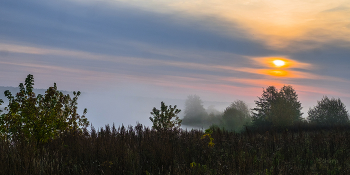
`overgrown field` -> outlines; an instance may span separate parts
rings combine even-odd
[[[215,129],[212,135],[214,146],[208,145],[209,137],[202,137],[205,132],[196,130],[189,131],[171,130],[161,132],[142,127],[139,123],[136,127],[121,127],[117,129],[113,127],[106,127],[97,131],[93,130],[83,133],[73,132],[66,132],[56,139],[44,144],[20,142],[9,143],[3,140],[0,141],[0,174],[128,174],[350,174],[350,127],[334,127],[306,129],[302,128],[292,128],[279,131],[274,130],[266,131],[247,131],[239,134]]]

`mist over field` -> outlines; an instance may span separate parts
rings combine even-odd
[[[138,94],[127,94],[115,91],[108,92],[101,90],[96,92],[82,92],[78,99],[78,108],[79,114],[83,114],[83,109],[87,108],[88,112],[86,116],[92,125],[96,128],[104,127],[106,124],[111,125],[114,123],[116,127],[123,125],[126,126],[130,125],[135,126],[138,122],[146,126],[151,127],[153,123],[149,120],[150,114],[154,106],[159,109],[162,100],[167,105],[177,105],[177,108],[183,110],[179,114],[180,118],[183,118],[184,114],[186,95],[182,98],[171,98],[151,97],[146,94],[142,95]],[[204,108],[215,109],[222,112],[231,102],[210,101],[205,99],[203,102]],[[8,103],[8,99],[4,95],[4,91],[8,90],[15,96],[19,89],[18,87],[9,87],[0,86],[0,97],[4,102],[4,104],[0,106],[0,109],[4,108]],[[45,94],[46,89],[34,89],[34,94]],[[72,98],[72,91],[60,91],[65,94],[69,94]],[[191,126],[181,126],[185,129],[189,129],[194,128]]]
[[[183,99],[177,98],[167,98],[138,96],[118,94],[117,91],[113,93],[84,93],[80,96],[78,105],[80,109],[87,108],[88,112],[86,116],[95,128],[99,127],[103,127],[107,124],[111,125],[114,123],[117,127],[122,125],[126,126],[130,125],[135,126],[137,122],[142,124],[151,128],[152,124],[148,117],[152,117],[150,113],[155,106],[158,110],[162,100],[166,105],[170,105],[172,106],[177,105],[177,108],[182,110],[179,114],[180,118],[183,118],[184,114],[186,95]],[[205,108],[214,105],[215,109],[222,111],[231,103],[229,102],[221,102],[206,100],[205,99],[203,104]],[[190,129],[194,127],[182,125],[182,128],[186,128]]]
[[[247,104],[250,109],[256,107],[255,101],[261,95],[263,88],[261,88],[261,92],[257,96],[249,98],[240,97],[231,99],[220,96],[213,96],[206,94],[201,94],[193,92],[186,94],[185,92],[181,93],[176,92],[172,93],[168,91],[156,89],[155,90],[148,87],[144,87],[140,88],[128,88],[130,89],[120,88],[115,90],[107,89],[100,89],[87,91],[83,91],[79,97],[78,102],[78,110],[79,114],[83,114],[83,109],[87,108],[87,112],[86,116],[94,128],[100,128],[114,123],[117,128],[122,125],[127,126],[136,126],[137,122],[151,128],[152,124],[148,117],[152,117],[150,113],[155,106],[159,110],[161,101],[162,101],[167,105],[177,105],[177,108],[182,110],[179,114],[179,116],[183,120],[185,108],[185,102],[188,96],[197,94],[203,102],[203,106],[209,115],[213,110],[222,113],[234,100],[242,100]],[[302,92],[299,96],[302,106],[303,117],[306,118],[308,109],[316,105],[317,101],[304,97]],[[9,90],[14,95],[19,91],[19,87],[8,87],[0,86],[0,97],[5,103],[0,108],[4,108],[8,104],[8,100],[4,97],[4,91]],[[196,123],[192,126],[182,125],[182,129],[202,129],[202,127],[198,127]],[[43,88],[39,89],[34,89],[35,94],[45,94],[46,89]],[[349,98],[341,98],[344,103],[347,107],[350,107]],[[64,95],[68,93],[72,96],[72,91],[63,91]],[[323,97],[319,96],[319,100]]]
[[[261,96],[263,89],[262,87],[260,93],[254,97],[239,97],[230,99],[220,96],[214,97],[207,94],[201,94],[193,92],[186,94],[185,92],[179,95],[176,92],[172,94],[166,91],[157,91],[155,92],[151,89],[147,89],[148,93],[137,91],[131,91],[131,93],[119,89],[115,91],[110,90],[106,91],[101,90],[93,92],[83,92],[78,101],[79,112],[86,108],[88,109],[87,117],[94,127],[102,127],[107,124],[111,125],[114,123],[117,127],[122,125],[126,126],[130,125],[135,126],[137,122],[138,122],[146,126],[153,126],[149,118],[151,115],[150,113],[155,106],[159,110],[161,101],[162,101],[167,105],[177,105],[177,108],[182,110],[179,114],[181,120],[184,116],[185,106],[185,101],[189,95],[198,95],[203,102],[203,106],[207,113],[209,114],[211,110],[216,110],[221,113],[233,102],[237,100],[243,100],[248,105],[249,109],[256,107],[255,101]],[[308,110],[317,104],[317,100],[321,100],[322,96],[318,95],[318,99],[316,100],[310,98],[304,97],[302,92],[295,91],[299,94],[299,99],[302,105],[303,118],[306,118]],[[350,107],[350,99],[340,97],[347,107]],[[182,128],[197,128],[199,127],[182,125]],[[165,96],[155,95],[159,93]]]

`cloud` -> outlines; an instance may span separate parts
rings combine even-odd
[[[343,1],[285,1],[252,0],[248,1],[209,0],[184,1],[180,0],[124,1],[65,0],[52,2],[36,0],[22,2],[9,0],[2,0],[0,4],[0,82],[16,86],[31,72],[36,78],[36,85],[46,89],[55,81],[60,88],[70,90],[112,89],[121,93],[157,97],[181,98],[191,94],[201,95],[205,99],[231,101],[235,99],[254,100],[262,93],[262,88],[272,85],[279,87],[289,84],[296,88],[305,100],[315,99],[329,94],[348,98],[348,88],[350,84],[349,59],[349,37],[348,5]],[[276,67],[271,62],[276,59],[286,61],[286,66]]]
[[[202,88],[210,86],[233,86],[242,87],[242,83],[249,86],[254,85],[246,82],[256,81],[261,82],[256,78],[261,78],[265,82],[259,87],[284,84],[288,82],[293,83],[287,79],[301,79],[343,83],[349,84],[350,80],[329,76],[322,76],[308,72],[317,68],[309,63],[305,63],[285,57],[248,57],[236,55],[230,55],[237,57],[237,60],[241,60],[240,64],[229,66],[219,62],[208,64],[207,62],[201,63],[191,62],[200,59],[206,59],[206,57],[195,55],[191,52],[182,52],[181,55],[188,58],[192,57],[195,60],[182,60],[176,61],[176,59],[169,60],[153,59],[148,58],[100,54],[88,52],[63,49],[55,49],[39,47],[0,43],[1,46],[11,54],[3,59],[8,61],[1,61],[3,66],[8,65],[16,67],[26,67],[30,70],[40,74],[52,74],[55,72],[61,75],[76,74],[81,76],[76,77],[86,85],[96,82],[106,82],[114,80],[112,79],[129,80],[137,82],[151,83],[166,87],[174,81],[178,88],[199,89],[215,90],[215,88]],[[277,58],[286,61],[286,68],[277,69],[270,63]],[[53,64],[56,57],[67,58],[72,58],[77,61],[70,61],[66,63],[59,63]],[[163,51],[147,46],[146,48],[157,54],[163,54]],[[168,51],[165,55],[175,55],[174,53],[181,52],[174,49]],[[38,55],[28,60],[28,56],[22,54]],[[232,79],[237,81],[232,84]],[[219,54],[214,51],[213,55]],[[298,82],[298,84],[306,82]]]
[[[119,2],[115,4],[110,2],[101,1],[101,3],[94,4],[63,0],[59,2],[51,2],[35,0],[30,2],[2,1],[0,7],[3,18],[0,19],[3,27],[0,27],[0,37],[3,41],[15,43],[27,43],[69,49],[81,50],[98,53],[117,54],[126,55],[133,51],[133,54],[153,56],[154,54],[135,49],[129,45],[137,47],[145,47],[145,44],[155,46],[164,49],[188,49],[201,51],[204,50],[209,50],[248,55],[260,55],[270,52],[259,42],[246,38],[242,38],[238,34],[236,38],[228,37],[222,33],[219,24],[224,24],[225,22],[214,19],[219,25],[212,25],[213,20],[209,19],[200,21],[195,18],[179,18],[179,13],[166,15],[155,12],[142,10]],[[233,29],[234,33],[240,33],[239,29]],[[209,26],[212,26],[219,30],[211,30]]]
[[[240,28],[246,31],[243,36],[257,39],[263,41],[270,47],[275,49],[279,49],[300,50],[316,48],[322,46],[324,43],[335,40],[345,41],[349,47],[350,37],[350,22],[347,17],[350,16],[350,6],[347,0],[339,0],[331,1],[327,0],[315,1],[302,0],[292,1],[282,0],[278,1],[260,0],[254,0],[248,1],[244,0],[232,1],[227,0],[191,1],[156,0],[151,2],[139,1],[134,1],[124,2],[140,8],[161,13],[173,13],[180,12],[179,16],[189,15],[195,18],[205,18],[209,16],[215,18],[219,19],[225,23],[221,29],[228,36],[237,36],[237,33],[230,30],[230,26],[234,28]],[[313,45],[308,44],[309,40],[313,42]]]

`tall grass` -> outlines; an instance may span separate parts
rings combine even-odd
[[[201,138],[204,133],[198,130],[185,131],[176,129],[160,132],[138,125],[134,127],[126,127],[122,126],[118,128],[106,126],[97,130],[93,128],[88,132],[66,131],[59,138],[44,144],[16,141],[11,143],[0,139],[0,174],[7,174],[131,174],[350,174],[350,130],[349,126],[327,127],[310,127],[302,126],[280,130],[272,129],[268,131],[248,130],[240,134],[217,129],[211,135],[214,139],[215,147],[208,146],[209,138]]]

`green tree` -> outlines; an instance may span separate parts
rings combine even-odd
[[[298,96],[295,90],[290,86],[286,86],[282,87],[279,92],[274,86],[269,86],[267,89],[263,90],[263,93],[261,97],[257,97],[260,99],[257,101],[255,101],[256,105],[256,108],[253,108],[253,124],[256,126],[286,126],[291,125],[295,122],[302,120],[301,115],[302,117],[301,108],[302,110],[301,104],[298,100]]]
[[[308,114],[308,118],[307,118],[311,123],[315,123],[324,125],[341,124],[345,124],[349,122],[349,115],[347,109],[346,111],[346,107],[339,98],[337,99],[333,98],[329,99],[326,95],[325,97],[323,97],[321,101],[318,101],[316,106],[312,108],[309,109]]]
[[[30,141],[36,141],[37,143],[46,142],[50,139],[54,139],[61,133],[66,130],[72,129],[81,130],[89,125],[89,123],[85,117],[87,111],[85,108],[82,116],[77,113],[77,102],[80,92],[73,92],[74,97],[71,100],[69,94],[65,95],[57,90],[56,82],[53,87],[49,87],[44,95],[39,94],[37,97],[33,91],[34,79],[33,75],[29,74],[26,79],[24,86],[21,82],[19,86],[20,91],[14,96],[8,90],[4,92],[10,103],[5,108],[6,112],[0,116],[0,130],[1,136],[9,140],[18,139]]]
[[[223,114],[221,123],[219,127],[229,130],[239,132],[243,129],[244,125],[248,125],[251,121],[251,118],[250,111],[246,103],[240,100],[236,100],[238,101],[233,102],[230,106],[226,108]]]
[[[154,107],[151,113],[151,115],[154,117],[149,117],[149,118],[153,124],[152,128],[157,130],[158,131],[176,128],[176,129],[180,128],[182,120],[177,116],[181,111],[180,109],[176,109],[176,104],[173,108],[170,104],[170,106],[166,106],[162,100],[161,105],[161,109],[159,110]]]

